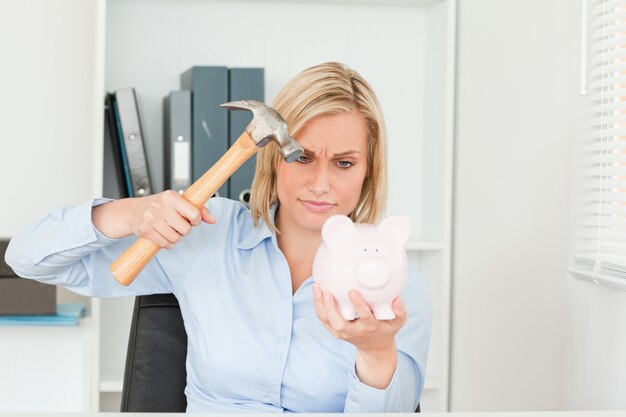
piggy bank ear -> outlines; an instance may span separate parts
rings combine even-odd
[[[331,246],[336,242],[338,238],[342,236],[355,230],[354,224],[349,217],[342,215],[334,215],[326,220],[322,228],[322,239],[327,245]]]
[[[407,216],[395,215],[386,218],[378,224],[377,228],[382,231],[389,234],[393,235],[397,239],[403,244],[406,243],[409,238],[410,234],[410,229],[411,227],[409,218]]]

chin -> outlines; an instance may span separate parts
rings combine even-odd
[[[316,215],[310,216],[312,215],[307,216],[305,222],[309,229],[316,230],[321,232],[321,230],[325,222],[328,218],[332,216],[332,214],[326,214],[322,215],[318,214]]]
[[[335,214],[339,214],[334,210],[324,213],[312,213],[308,212],[303,216],[302,221],[303,219],[302,225],[308,229],[315,230],[320,232],[326,220]]]

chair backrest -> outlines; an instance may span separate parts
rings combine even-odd
[[[173,294],[159,294],[136,297],[129,339],[123,386],[121,412],[185,412],[187,403],[184,391],[186,384],[186,373],[187,337],[178,302]]]
[[[186,384],[186,371],[187,337],[178,301],[172,293],[136,297],[129,339],[123,386],[121,412],[185,412],[187,403],[184,391]],[[415,412],[421,412],[419,403]]]

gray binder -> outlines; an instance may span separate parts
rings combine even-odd
[[[164,178],[165,188],[174,190],[182,194],[192,183],[191,158],[191,131],[192,127],[191,108],[191,91],[187,90],[174,91],[164,98]]]
[[[228,101],[245,100],[255,100],[264,102],[264,68],[233,68],[229,70],[229,96]],[[255,171],[256,159],[256,155],[244,163],[231,177],[229,183],[229,197],[235,200],[239,200],[247,206],[249,206],[250,190]],[[228,111],[229,123],[229,147],[233,144],[244,131],[247,126],[252,119],[252,113],[244,111]]]
[[[194,66],[181,75],[181,89],[192,91],[192,136],[191,140],[192,168],[192,181],[196,181],[200,177],[221,158],[227,149],[228,133],[228,111],[218,106],[223,103],[228,101],[228,72],[226,67]],[[228,198],[228,181],[217,190],[217,195]]]
[[[130,185],[129,196],[131,197],[148,195],[152,193],[152,187],[149,172],[148,165],[136,96],[133,88],[120,89],[115,91],[113,105],[116,117],[118,137],[122,139],[120,145],[121,155],[124,165],[126,181]]]
[[[108,93],[105,97],[104,143],[103,144],[103,191],[102,196],[108,198],[117,199],[124,198],[129,196],[126,188],[123,163],[120,152],[120,141],[117,134],[116,118],[113,107],[114,96]]]

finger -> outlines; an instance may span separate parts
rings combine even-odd
[[[179,215],[186,219],[191,225],[195,226],[199,225],[202,221],[202,217],[201,210],[196,207],[192,204],[183,199],[184,202],[181,201],[179,207],[178,205],[176,209]]]
[[[323,294],[324,305],[326,313],[328,317],[328,321],[330,325],[335,331],[340,332],[345,332],[348,321],[343,318],[337,307],[336,302],[332,294],[327,292]]]
[[[186,218],[181,216],[178,212],[173,211],[166,214],[164,221],[173,229],[180,235],[183,236],[187,235],[192,229],[192,225]]]
[[[351,290],[349,293],[350,300],[354,306],[357,314],[360,320],[369,320],[374,319],[374,317],[370,307],[369,307],[362,296],[359,292],[355,290]]]
[[[404,301],[399,297],[397,297],[392,304],[392,308],[396,316],[396,320],[392,320],[402,325],[405,323],[408,318],[408,313]]]
[[[178,214],[186,219],[190,224],[195,226],[201,223],[202,219],[201,212],[198,208],[175,191],[169,190],[172,192],[168,192],[166,196],[169,202],[169,204]]]
[[[169,249],[173,247],[174,245],[167,239],[156,230],[157,229],[152,228],[148,233],[142,236],[143,237],[149,239],[161,248],[165,248]]]
[[[318,317],[323,324],[328,325],[328,317],[325,308],[323,298],[323,293],[320,288],[319,284],[315,283],[312,286],[313,296],[314,308]]]
[[[216,219],[211,215],[207,207],[203,207],[203,208],[201,211],[202,219],[205,223],[214,224],[216,223]]]
[[[155,232],[161,236],[167,241],[168,245],[164,246],[171,248],[174,244],[178,242],[182,236],[174,229],[168,224],[164,220],[155,224],[154,227]]]

